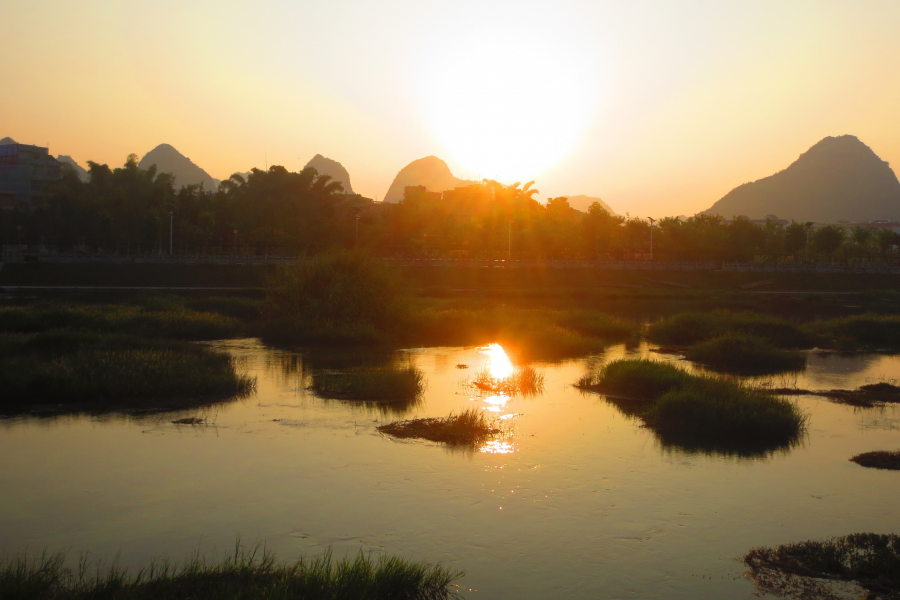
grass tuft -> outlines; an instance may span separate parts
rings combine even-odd
[[[797,439],[805,428],[806,418],[795,404],[779,398],[770,392],[729,378],[693,375],[671,364],[648,360],[617,360],[583,376],[575,385],[581,389],[595,391],[613,396],[612,400],[627,414],[640,418],[646,425],[659,432],[702,435],[714,438],[733,440],[768,440],[783,443]]]
[[[392,423],[378,427],[380,432],[399,438],[418,438],[447,444],[451,446],[478,446],[501,432],[495,425],[495,421],[476,409],[468,409],[456,415],[452,414],[444,418],[426,418],[402,421]]]
[[[777,348],[757,337],[741,333],[729,333],[722,336],[698,343],[688,348],[685,353],[686,358],[716,371],[746,375],[756,375],[802,371],[806,368],[807,358],[806,353]]]
[[[83,556],[76,570],[65,567],[65,555],[44,553],[38,556],[13,557],[0,563],[0,597],[12,600],[89,600],[104,598],[123,600],[189,599],[196,600],[242,600],[250,598],[268,600],[397,600],[444,600],[457,597],[454,582],[464,574],[444,567],[387,555],[375,558],[361,553],[354,558],[334,560],[330,551],[319,557],[303,558],[293,563],[278,563],[273,554],[257,547],[247,550],[237,547],[234,554],[216,562],[208,562],[196,553],[182,565],[158,561],[134,574],[114,566],[105,567],[91,563]]]
[[[544,391],[544,375],[531,366],[516,368],[510,376],[503,378],[494,378],[488,368],[477,373],[472,380],[466,380],[465,385],[487,393],[502,394],[509,396],[521,395],[527,397],[538,395]]]
[[[332,399],[361,400],[388,402],[408,402],[418,400],[426,388],[425,374],[415,366],[405,368],[385,367],[360,367],[337,371],[314,372],[310,389],[321,397]]]
[[[900,470],[900,451],[873,451],[857,455],[849,459],[851,461],[865,467],[890,470]]]
[[[781,545],[774,548],[760,547],[752,549],[742,560],[749,568],[748,576],[756,585],[759,592],[784,597],[826,599],[845,597],[840,591],[841,584],[847,582],[856,583],[868,592],[866,599],[900,599],[900,536],[889,534],[860,533],[818,541],[810,541]]]

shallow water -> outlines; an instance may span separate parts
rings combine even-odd
[[[570,386],[590,363],[630,355],[656,356],[646,344],[629,350],[618,345],[600,357],[536,366],[546,377],[544,394],[529,398],[476,397],[460,384],[492,361],[482,349],[437,348],[413,350],[380,359],[419,365],[428,377],[424,401],[401,415],[344,401],[321,400],[305,390],[311,361],[243,340],[219,344],[241,357],[260,383],[257,397],[213,408],[145,417],[112,416],[22,417],[0,422],[0,554],[45,549],[82,552],[136,566],[163,555],[178,559],[199,546],[209,555],[229,551],[238,535],[244,543],[263,542],[285,560],[331,547],[338,555],[362,549],[448,563],[467,572],[462,588],[470,598],[754,598],[739,558],[752,547],[865,531],[900,532],[900,514],[895,505],[900,473],[861,468],[847,459],[868,450],[900,448],[900,410],[858,409],[807,396],[796,399],[811,416],[810,432],[799,447],[748,456],[665,444],[597,395],[581,393]],[[487,408],[511,426],[510,437],[472,453],[425,442],[397,442],[378,433],[375,426],[401,418],[441,416],[470,407]],[[812,356],[807,372],[787,379],[804,388],[847,388],[900,376],[900,356]],[[211,426],[174,425],[174,418],[205,415]],[[314,357],[314,366],[332,366],[332,361]]]

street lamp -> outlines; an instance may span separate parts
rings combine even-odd
[[[513,224],[513,220],[510,220],[508,224],[508,262],[512,263],[511,262],[511,225]]]
[[[239,230],[235,229],[233,230],[234,238],[233,255],[236,256],[236,252],[237,240],[238,231]]]
[[[355,217],[356,224],[356,228],[355,232],[356,232],[355,244],[358,248],[359,238],[359,224],[360,216],[358,212]]]
[[[653,230],[656,220],[651,217],[647,217],[650,222],[650,246],[651,262],[654,262],[653,245]]]
[[[169,213],[170,219],[170,240],[169,255],[171,256],[173,253],[173,230],[174,212],[176,208],[174,204],[166,202],[166,203],[171,209]]]

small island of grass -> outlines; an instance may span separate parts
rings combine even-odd
[[[485,369],[477,373],[474,378],[465,382],[465,386],[490,394],[503,394],[509,396],[521,395],[526,397],[541,394],[544,389],[544,376],[532,366],[516,368],[508,377],[499,378],[493,377],[489,369]]]
[[[310,389],[321,397],[331,399],[408,403],[420,398],[425,389],[425,375],[418,367],[410,366],[405,368],[387,367],[360,367],[336,371],[324,371],[313,374]]]
[[[443,418],[424,418],[396,422],[378,427],[378,431],[397,438],[415,438],[438,442],[453,446],[469,446],[473,447],[485,442],[501,432],[499,428],[495,426],[494,420],[485,416],[483,412],[473,409],[468,409],[460,413]]]
[[[848,459],[864,467],[889,470],[900,470],[900,451],[873,451],[860,454]]]
[[[675,365],[649,360],[617,360],[583,376],[576,384],[579,389],[607,394],[625,413],[639,418],[649,427],[657,431],[701,435],[720,439],[743,440],[769,440],[782,443],[797,439],[805,428],[806,417],[795,404],[777,397],[772,393],[729,378],[693,375]]]
[[[846,597],[836,593],[849,581],[866,590],[866,599],[895,599],[900,597],[900,536],[891,534],[860,533],[818,541],[810,541],[781,545],[774,548],[760,547],[752,549],[742,560],[749,568],[748,576],[756,585],[760,593],[801,599]]]
[[[698,343],[685,350],[685,358],[716,371],[746,375],[756,375],[802,371],[806,366],[807,360],[806,353],[778,348],[755,336],[739,333],[729,333],[722,336]]]

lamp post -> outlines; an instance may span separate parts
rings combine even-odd
[[[511,225],[513,224],[513,220],[510,220],[508,224],[508,262],[511,263]]]
[[[356,221],[355,230],[355,244],[358,248],[359,238],[359,226],[360,216],[358,212],[355,217],[355,223]]]
[[[237,240],[238,231],[239,230],[235,229],[233,231],[234,237],[233,256],[237,257],[236,256],[236,252]]]
[[[651,262],[654,262],[653,243],[653,230],[656,220],[651,217],[647,217],[650,222],[650,246]]]
[[[169,211],[170,221],[170,242],[169,255],[171,256],[173,253],[173,229],[174,211]]]

